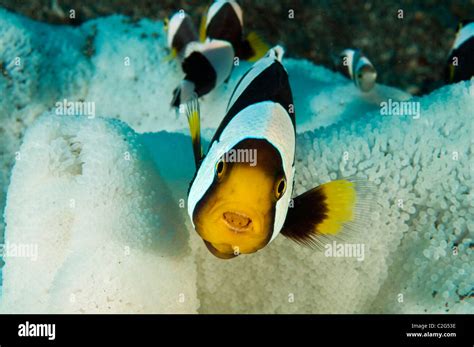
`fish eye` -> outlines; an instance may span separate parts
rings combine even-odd
[[[285,193],[286,189],[286,179],[287,178],[283,177],[279,180],[278,180],[275,186],[275,195],[276,199],[280,199],[283,194]]]
[[[222,159],[221,159],[216,163],[215,172],[218,178],[220,178],[223,174],[225,170],[226,166],[225,161]]]

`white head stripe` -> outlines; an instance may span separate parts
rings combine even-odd
[[[452,50],[454,50],[458,48],[465,42],[470,38],[474,36],[474,22],[473,22],[461,28],[456,37]]]
[[[293,188],[294,168],[295,136],[292,122],[287,112],[280,104],[268,101],[251,105],[239,112],[228,124],[221,134],[220,138],[213,142],[196,175],[188,196],[188,213],[192,221],[194,208],[208,190],[213,182],[215,165],[222,156],[241,141],[247,138],[265,139],[273,145],[281,155],[283,168],[287,181],[287,188],[283,196],[277,201],[276,206],[274,226],[271,241],[276,237],[282,228],[288,208]]]
[[[169,21],[168,26],[167,40],[169,49],[170,48],[172,48],[172,44],[174,37],[176,34],[187,14],[183,14],[182,12],[178,12],[173,15]]]
[[[210,7],[207,14],[206,22],[206,26],[208,25],[211,20],[215,15],[221,8],[221,7],[227,3],[229,3],[233,8],[237,16],[242,27],[243,27],[243,19],[242,10],[238,3],[232,0],[216,0]]]

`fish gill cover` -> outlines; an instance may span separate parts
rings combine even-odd
[[[331,253],[305,249],[280,237],[260,252],[225,262],[212,257],[194,232],[185,211],[186,190],[193,175],[193,160],[186,120],[168,107],[172,90],[183,76],[177,62],[168,62],[163,23],[144,19],[134,23],[119,15],[89,21],[75,29],[38,23],[0,9],[0,60],[2,64],[0,112],[2,184],[1,209],[5,208],[2,230],[4,259],[0,312],[182,312],[371,313],[474,312],[472,293],[474,281],[472,240],[474,209],[472,170],[472,120],[474,105],[474,86],[472,80],[445,87],[420,99],[381,84],[364,96],[344,77],[304,60],[284,59],[294,96],[297,119],[296,194],[332,179],[354,176],[367,179],[377,186],[379,207],[370,213],[371,225],[361,235],[354,256],[338,256],[337,245]],[[201,101],[203,136],[208,141],[224,114],[232,89],[251,64],[242,61],[234,70],[230,80]],[[399,117],[391,104],[408,99],[419,112]],[[19,246],[29,247],[27,256],[15,256]]]

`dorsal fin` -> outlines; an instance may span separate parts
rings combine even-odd
[[[233,117],[248,106],[265,101],[272,101],[280,104],[287,110],[294,126],[295,122],[293,103],[293,98],[289,82],[287,73],[280,61],[283,55],[283,50],[280,46],[270,50],[266,56],[253,65],[251,69],[245,73],[237,84],[231,96],[227,109],[227,113],[215,134],[213,140],[219,138],[221,132]]]

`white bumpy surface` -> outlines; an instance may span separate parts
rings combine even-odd
[[[196,267],[187,243],[188,235],[183,214],[179,210],[136,133],[121,121],[102,119],[89,120],[83,117],[44,115],[28,130],[20,150],[21,156],[13,169],[6,210],[6,238],[8,243],[14,245],[37,244],[37,260],[26,257],[7,257],[4,270],[2,303],[6,312],[155,312],[195,312],[198,305],[196,293]]]
[[[369,226],[360,236],[360,242],[365,243],[365,259],[359,263],[355,258],[325,258],[324,253],[302,248],[281,237],[264,250],[250,257],[242,257],[230,262],[218,262],[200,251],[200,274],[198,280],[201,310],[207,312],[242,312],[395,313],[473,313],[472,294],[474,282],[472,240],[474,213],[474,203],[472,189],[472,130],[469,125],[474,107],[474,84],[461,83],[452,87],[447,87],[421,100],[421,119],[401,118],[397,116],[381,116],[377,113],[367,114],[364,119],[299,135],[297,146],[296,189],[298,195],[316,185],[341,177],[356,176],[367,179],[377,185],[380,206],[376,210]],[[460,242],[456,252],[453,246],[455,241]]]
[[[365,244],[365,259],[324,257],[324,253],[303,248],[281,237],[256,254],[225,261],[212,257],[191,227],[185,212],[186,188],[194,172],[186,121],[170,109],[171,92],[183,76],[177,63],[168,61],[162,22],[144,20],[134,23],[120,15],[90,21],[75,29],[39,24],[0,9],[0,94],[1,194],[0,209],[5,205],[5,241],[12,244],[31,243],[38,244],[38,260],[11,256],[4,261],[1,312],[254,312],[369,313],[474,312],[472,296],[474,282],[472,242],[474,208],[472,172],[472,121],[474,105],[474,83],[462,82],[413,101],[421,102],[421,118],[380,115],[380,101],[408,99],[410,95],[378,84],[373,92],[364,95],[342,76],[303,60],[284,59],[294,94],[297,121],[297,149],[296,190],[298,194],[318,184],[341,177],[356,176],[368,179],[377,187],[379,206],[370,217],[370,228],[361,233],[359,242]],[[201,107],[204,137],[209,139],[222,117],[233,87],[250,65],[244,61],[236,67],[230,81],[202,99]],[[71,101],[95,102],[97,118],[55,115],[54,104],[66,98]],[[12,63],[19,56],[23,65],[17,66]]]

